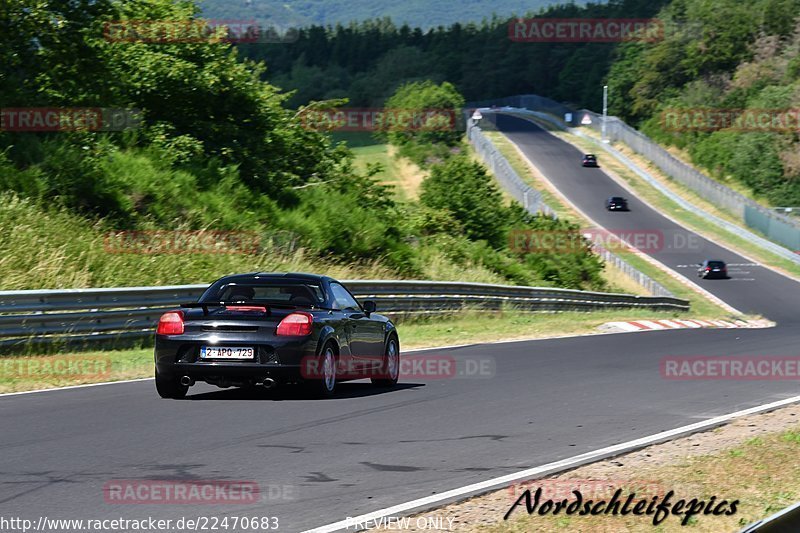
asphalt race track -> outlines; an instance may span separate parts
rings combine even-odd
[[[701,285],[741,310],[760,313],[782,324],[778,328],[757,330],[688,330],[611,335],[485,345],[439,350],[433,353],[492,362],[493,373],[448,379],[409,379],[390,392],[362,383],[343,384],[337,398],[322,401],[306,399],[294,389],[252,392],[196,386],[185,401],[159,400],[150,381],[0,397],[3,425],[0,440],[0,514],[26,518],[170,518],[210,516],[278,516],[281,531],[296,532],[432,494],[798,394],[796,381],[676,381],[661,378],[660,361],[667,356],[800,356],[796,326],[800,284],[756,266],[746,266],[748,281],[701,281]],[[611,228],[680,230],[632,197],[630,213],[605,213],[602,200],[611,195],[629,196],[599,170],[581,168],[577,151],[526,122],[500,118],[502,126],[571,199],[597,221]],[[265,495],[259,503],[248,505],[119,505],[105,502],[103,488],[110,480],[255,480]],[[676,269],[712,256],[735,264],[750,262],[703,239],[701,254],[663,248],[651,255]]]
[[[624,235],[634,232],[634,240],[638,235],[644,245],[640,250],[687,277],[697,281],[699,285],[742,312],[761,314],[780,323],[800,322],[800,284],[771,270],[754,264],[749,260],[738,255],[675,224],[641,202],[604,173],[602,169],[603,160],[612,157],[603,153],[598,156],[600,168],[584,168],[580,165],[582,153],[571,145],[553,136],[529,121],[507,115],[497,114],[497,125],[537,166],[570,201],[604,228]],[[728,263],[731,280],[699,280],[696,276],[697,264],[706,259],[720,259]],[[607,212],[604,203],[609,196],[623,196],[629,199],[630,212]],[[657,236],[651,245],[647,240],[648,234]]]

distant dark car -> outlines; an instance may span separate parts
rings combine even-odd
[[[718,260],[705,260],[700,266],[698,273],[698,277],[705,279],[715,278],[722,279],[727,279],[728,277],[726,264],[722,261]]]
[[[609,211],[629,211],[628,204],[626,199],[622,197],[609,197],[606,201],[606,209]]]
[[[196,303],[184,304],[181,309],[165,313],[159,321],[155,338],[155,379],[157,391],[163,398],[182,398],[197,380],[225,388],[255,386],[271,388],[280,383],[304,383],[320,396],[333,396],[337,382],[352,379],[371,378],[373,383],[382,386],[394,386],[398,380],[400,363],[399,338],[394,324],[386,317],[375,313],[376,305],[371,300],[360,304],[344,285],[329,277],[307,274],[285,273],[251,273],[224,277],[210,285]]]
[[[585,154],[583,157],[582,162],[582,166],[585,167],[598,167],[597,159],[595,155],[593,154]]]

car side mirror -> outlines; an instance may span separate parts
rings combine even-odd
[[[376,303],[373,301],[367,301],[363,302],[363,308],[365,312],[368,316],[372,313],[374,313],[377,309]]]

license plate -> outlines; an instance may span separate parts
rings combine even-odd
[[[254,358],[254,347],[226,347],[222,346],[216,347],[212,347],[202,346],[200,352],[201,359],[226,359],[245,360]]]

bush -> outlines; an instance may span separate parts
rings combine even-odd
[[[504,246],[508,228],[509,218],[508,209],[504,206],[502,197],[493,179],[479,163],[470,161],[466,156],[459,156],[432,168],[430,176],[422,183],[421,203],[429,208],[447,212],[459,223],[467,237],[472,240],[484,240],[496,249]]]

